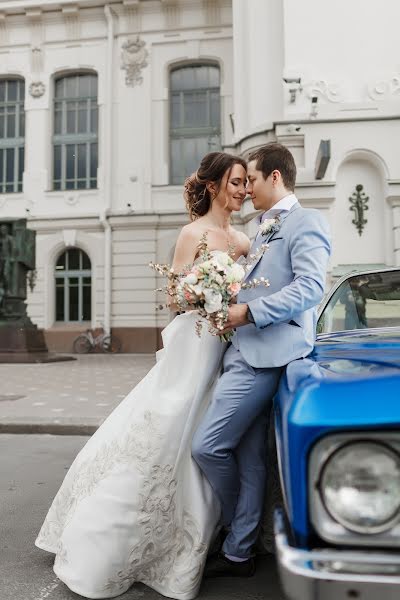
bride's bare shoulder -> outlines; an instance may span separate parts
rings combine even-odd
[[[201,237],[204,232],[204,227],[200,224],[196,220],[182,227],[178,237],[178,241],[184,241],[187,243],[198,241],[196,242],[198,243]]]
[[[190,264],[194,261],[198,250],[198,246],[203,233],[204,233],[203,229],[198,227],[196,222],[192,222],[183,227],[180,232],[175,246],[175,250],[173,262],[173,266],[175,270],[181,270],[185,265]]]

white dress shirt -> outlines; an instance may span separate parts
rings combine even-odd
[[[266,211],[261,215],[260,222],[261,223],[266,219],[273,218],[282,213],[288,213],[291,209],[298,201],[294,193],[290,193],[277,202],[273,207]]]

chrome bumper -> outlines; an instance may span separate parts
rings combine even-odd
[[[309,551],[295,548],[289,545],[281,511],[276,511],[274,521],[277,558],[281,581],[286,596],[291,600],[348,600],[352,598],[357,598],[361,600],[400,600],[400,552],[397,556],[387,552],[342,550],[333,550],[327,549]],[[354,572],[352,565],[356,565],[361,572]]]

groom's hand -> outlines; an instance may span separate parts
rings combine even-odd
[[[234,304],[229,307],[228,312],[228,319],[226,322],[224,329],[218,333],[222,334],[226,333],[231,330],[250,323],[250,322],[247,318],[247,312],[248,304]]]

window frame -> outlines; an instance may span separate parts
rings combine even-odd
[[[214,150],[219,151],[222,147],[222,125],[223,121],[222,116],[221,87],[221,67],[218,62],[201,60],[201,61],[193,61],[171,65],[169,69],[168,78],[168,89],[169,93],[168,100],[168,113],[169,117],[168,138],[169,166],[169,185],[182,185],[185,176],[178,182],[173,180],[173,161],[172,144],[173,140],[179,140],[191,138],[201,139],[218,137],[219,141],[218,147],[209,148],[209,152]],[[210,97],[212,92],[217,92],[219,99],[219,127],[214,127],[210,126],[206,127],[192,127],[172,128],[172,100],[174,94],[179,93],[180,97],[181,111],[184,110],[184,94],[194,94],[200,92],[207,92],[207,114],[210,115],[211,105],[211,101]],[[219,83],[218,87],[196,87],[178,90],[173,90],[171,82],[172,74],[177,71],[190,68],[194,69],[203,67],[213,67],[218,71]]]
[[[52,130],[52,191],[78,191],[98,189],[99,139],[99,105],[98,100],[99,94],[98,89],[99,79],[97,71],[75,71],[57,74],[53,80]],[[67,95],[64,90],[64,95],[57,95],[57,84],[63,80],[65,89],[67,79],[77,78],[81,76],[90,76],[96,80],[96,94],[82,95]],[[86,102],[86,123],[89,127],[89,131],[83,132],[68,133],[67,117],[68,113],[68,106],[75,105],[74,111],[75,127],[79,130],[78,120],[80,111],[79,104]],[[78,167],[79,146],[86,145],[85,152],[85,177],[79,177]],[[74,178],[67,178],[68,148],[74,146]],[[57,105],[60,105],[61,133],[56,133],[57,121],[56,117]],[[55,156],[56,148],[60,148],[60,155],[59,159],[60,169],[59,177],[56,177],[57,164]],[[96,114],[96,129],[93,133],[91,130],[91,113],[93,109]],[[96,174],[92,175],[92,159],[94,155],[95,166],[93,170]],[[79,185],[82,181],[85,185]]]
[[[92,264],[90,257],[82,248],[77,247],[65,248],[57,257],[54,266],[54,278],[55,304],[54,308],[55,314],[54,322],[58,324],[84,324],[92,321],[92,303],[93,299],[92,295],[93,289]],[[82,319],[74,320],[70,319],[69,291],[70,287],[69,282],[71,278],[78,278],[78,316],[83,314],[83,289],[84,285],[83,280],[86,276],[90,278],[90,314],[88,319]],[[68,253],[71,249],[79,251],[79,269],[73,269],[67,268],[57,271],[57,264],[62,256],[66,254],[66,262],[68,259]],[[57,280],[64,280],[64,287],[63,285],[64,295],[63,302],[64,320],[57,319]],[[90,269],[83,269],[83,255],[86,256],[90,263]]]
[[[1,76],[0,83],[5,83],[6,88],[5,96],[8,95],[8,82],[17,82],[17,87],[16,100],[0,100],[0,106],[4,111],[4,131],[8,120],[8,108],[14,105],[15,109],[14,118],[15,116],[15,133],[14,137],[0,137],[0,146],[3,176],[0,182],[0,194],[23,193],[23,176],[25,165],[25,84],[24,78],[17,76]],[[11,182],[7,182],[7,150],[14,150],[13,165],[13,178]],[[12,190],[7,189],[8,186],[13,186]],[[23,136],[17,134],[21,134],[21,129],[23,129]]]

